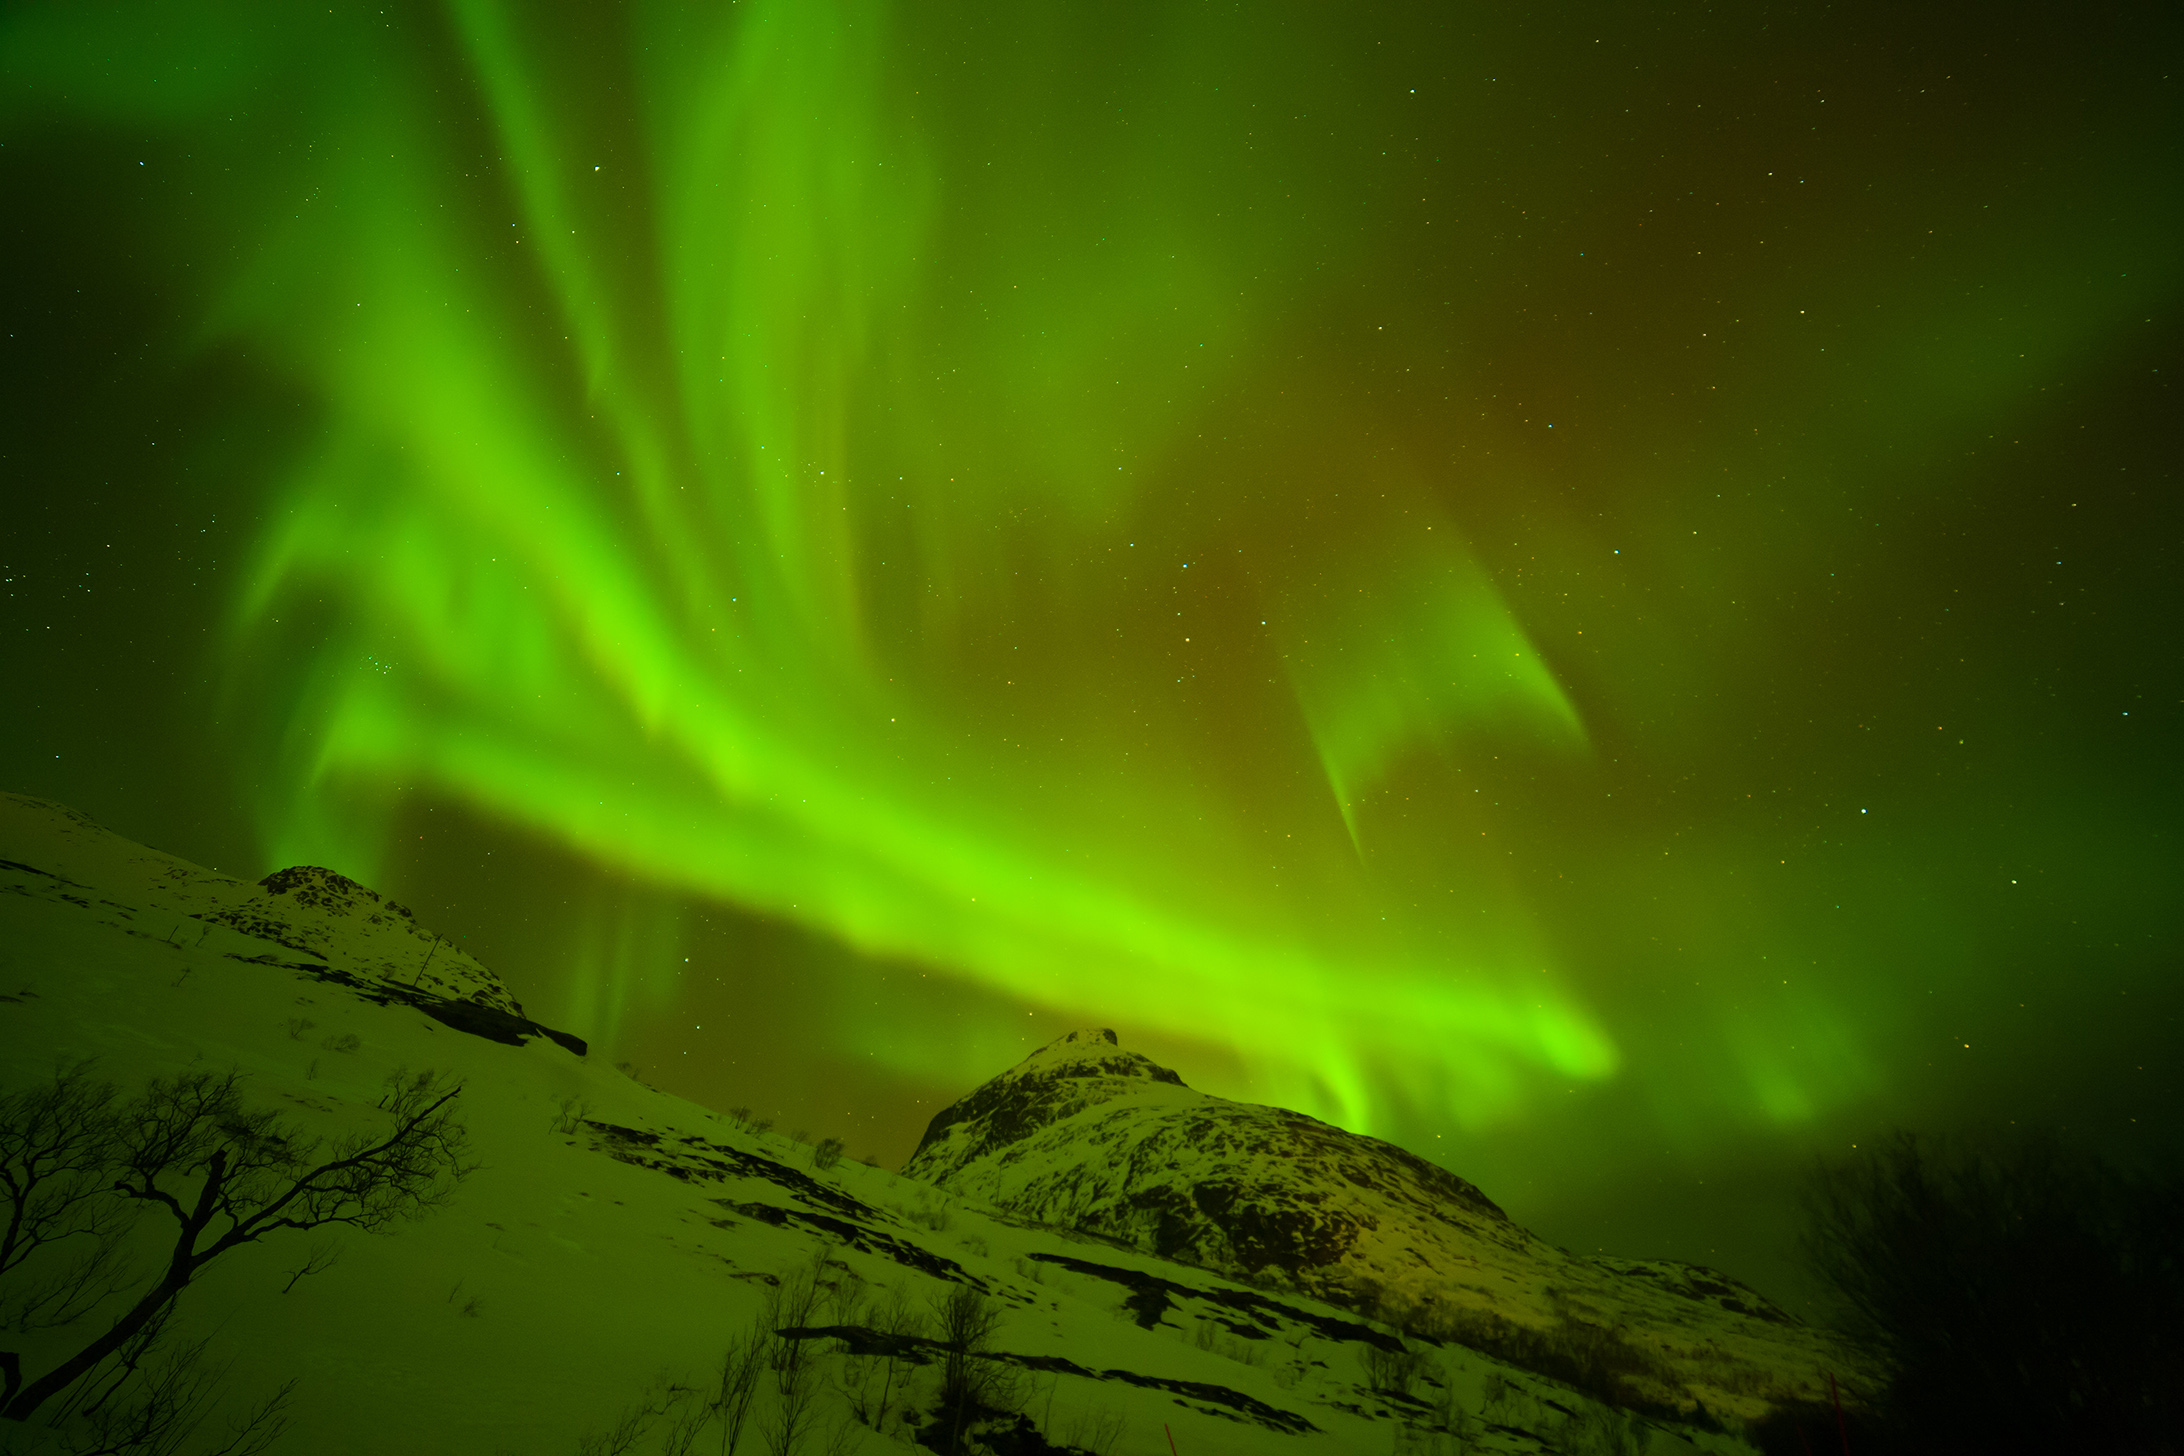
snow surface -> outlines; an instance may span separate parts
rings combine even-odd
[[[660,1381],[702,1384],[725,1343],[759,1314],[766,1290],[821,1258],[833,1293],[901,1291],[920,1307],[962,1281],[1005,1304],[996,1351],[1026,1378],[1022,1416],[995,1423],[991,1450],[1059,1451],[1096,1416],[1120,1418],[1113,1456],[1585,1451],[1601,1408],[1566,1388],[1458,1347],[1421,1344],[1429,1372],[1409,1398],[1372,1393],[1360,1357],[1397,1336],[1309,1293],[1273,1292],[851,1161],[821,1171],[808,1148],[645,1086],[525,1018],[496,976],[372,892],[323,871],[284,872],[254,886],[119,839],[60,805],[0,795],[0,1091],[16,1091],[85,1056],[124,1091],[188,1069],[243,1072],[246,1099],[320,1135],[369,1124],[383,1080],[398,1069],[442,1068],[466,1083],[459,1105],[481,1165],[447,1208],[381,1236],[341,1235],[335,1265],[281,1290],[317,1238],[277,1236],[219,1259],[178,1302],[183,1333],[211,1334],[238,1406],[298,1377],[293,1426],[277,1450],[320,1455],[573,1452]],[[928,1345],[912,1345],[909,1383],[876,1431],[853,1417],[848,1392],[873,1366],[863,1328],[846,1323],[822,1356],[830,1412],[810,1450],[928,1450],[939,1375]],[[1645,1452],[1749,1450],[1726,1435],[1652,1421],[1637,1430]],[[60,1337],[0,1335],[35,1375],[112,1316],[111,1307]],[[49,1437],[22,1427],[0,1430],[0,1450],[38,1450]],[[1439,1433],[1452,1404],[1470,1439]]]

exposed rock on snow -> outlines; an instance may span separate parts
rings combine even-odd
[[[1351,1133],[1290,1110],[1230,1101],[1187,1088],[1176,1074],[1120,1047],[1112,1031],[1086,1029],[1061,1037],[937,1114],[905,1173],[1034,1221],[1100,1234],[1159,1256],[1313,1295],[1445,1337],[1523,1342],[1572,1336],[1595,1347],[1612,1341],[1627,1368],[1617,1378],[1635,1397],[1670,1407],[1758,1415],[1776,1400],[1824,1392],[1827,1373],[1859,1368],[1854,1356],[1752,1290],[1712,1270],[1666,1261],[1582,1258],[1538,1240],[1467,1181],[1389,1142]]]

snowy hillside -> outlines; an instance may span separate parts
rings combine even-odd
[[[121,838],[65,806],[0,794],[0,810],[10,825],[8,841],[37,856],[35,864],[4,861],[9,870],[41,881],[60,898],[91,908],[87,895],[116,910],[126,909],[133,932],[161,931],[172,943],[202,944],[217,926],[237,931],[255,942],[250,956],[270,963],[291,952],[320,963],[328,978],[382,995],[400,991],[484,1006],[521,1018],[522,1010],[494,972],[414,922],[411,911],[340,875],[314,866],[285,869],[254,884],[224,876]]]
[[[445,1205],[381,1234],[274,1232],[219,1259],[179,1296],[170,1343],[202,1337],[225,1373],[225,1411],[241,1411],[295,1379],[281,1450],[323,1456],[727,1450],[718,1397],[724,1350],[755,1337],[767,1357],[736,1450],[819,1452],[949,1450],[958,1432],[939,1413],[950,1353],[934,1317],[951,1292],[977,1291],[999,1319],[975,1366],[985,1407],[964,1428],[965,1450],[1244,1456],[1324,1453],[1744,1450],[1722,1432],[1618,1416],[1565,1386],[1447,1342],[1410,1338],[1306,1292],[1280,1292],[856,1164],[657,1092],[586,1056],[582,1042],[531,1023],[494,976],[372,892],[321,870],[287,870],[252,886],[123,841],[57,805],[0,795],[0,1097],[38,1089],[82,1059],[127,1097],[154,1079],[237,1072],[244,1105],[280,1116],[289,1146],[382,1128],[389,1075],[434,1069],[463,1083],[454,1106],[476,1164]],[[134,1260],[106,1303],[61,1329],[0,1331],[31,1380],[101,1331],[146,1284],[174,1231],[146,1214],[123,1247]],[[0,1420],[0,1451],[79,1450],[87,1416],[57,1398],[27,1423]],[[993,1161],[997,1106],[959,1122],[945,1182],[976,1181]],[[31,1268],[0,1277],[0,1309],[20,1310]],[[1054,1118],[1011,1144],[1056,1150]],[[1474,1192],[1463,1217],[1488,1228],[1497,1216]],[[1184,1088],[1138,1077],[1145,1089],[1190,1099]]]
[[[1108,1236],[1147,1252],[1396,1319],[1417,1333],[1461,1338],[1554,1368],[1552,1345],[1570,1344],[1569,1358],[1599,1390],[1647,1407],[1758,1418],[1780,1401],[1824,1399],[1828,1374],[1849,1375],[1859,1363],[1828,1336],[1796,1321],[1755,1292],[1709,1269],[1670,1262],[1578,1258],[1522,1230],[1473,1185],[1395,1145],[1347,1132],[1285,1109],[1232,1102],[1188,1089],[1174,1073],[1118,1046],[1111,1031],[1069,1033],[938,1114],[904,1172],[964,1197],[987,1201],[1016,1216]]]

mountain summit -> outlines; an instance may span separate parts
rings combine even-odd
[[[413,1005],[444,1024],[510,1044],[541,1035],[582,1056],[586,1046],[579,1038],[531,1022],[498,974],[443,937],[417,923],[410,910],[338,872],[319,866],[290,866],[250,883],[122,838],[73,808],[21,795],[0,793],[0,828],[9,849],[35,864],[0,857],[0,868],[20,876],[16,893],[73,904],[129,935],[163,940],[173,947],[211,948],[230,958],[289,969],[344,986],[373,1001]]]
[[[1663,1408],[1757,1416],[1778,1401],[1824,1393],[1827,1374],[1857,1368],[1853,1356],[1747,1287],[1705,1267],[1672,1262],[1582,1258],[1533,1236],[1470,1182],[1402,1148],[1286,1109],[1238,1102],[1190,1089],[1176,1073],[1122,1047],[1110,1029],[1067,1033],[936,1114],[904,1173],[1032,1221],[1074,1229],[1260,1285],[1304,1293],[1441,1338],[1583,1367],[1620,1397]]]

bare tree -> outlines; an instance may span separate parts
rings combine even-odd
[[[302,1279],[324,1272],[340,1261],[341,1249],[331,1239],[315,1241],[307,1253],[304,1263],[290,1270],[288,1279],[281,1291],[286,1296]]]
[[[767,1456],[794,1456],[802,1447],[818,1416],[818,1399],[821,1389],[814,1366],[809,1359],[800,1359],[782,1367],[777,1373],[777,1401],[765,1429]]]
[[[591,1107],[587,1100],[576,1094],[571,1094],[558,1099],[556,1113],[550,1124],[550,1130],[556,1133],[565,1134],[576,1132],[590,1115]]]
[[[826,1296],[824,1281],[826,1258],[823,1249],[809,1266],[795,1272],[769,1292],[763,1318],[772,1342],[770,1363],[775,1373],[778,1399],[766,1432],[768,1449],[775,1456],[785,1456],[799,1448],[815,1417],[816,1379],[814,1347],[807,1338],[790,1337],[785,1331],[809,1329]]]
[[[924,1323],[922,1314],[912,1306],[899,1287],[890,1289],[887,1295],[872,1312],[872,1329],[886,1338],[883,1358],[885,1362],[881,1392],[874,1408],[874,1429],[884,1431],[895,1383],[896,1370],[903,1344],[921,1333]]]
[[[1066,1446],[1090,1452],[1095,1456],[1108,1456],[1123,1431],[1125,1423],[1121,1410],[1103,1406],[1095,1410],[1082,1410],[1073,1415],[1068,1422],[1068,1433],[1064,1440]]]
[[[1413,1350],[1398,1337],[1399,1343],[1393,1351],[1369,1344],[1361,1353],[1361,1361],[1367,1373],[1369,1386],[1376,1393],[1408,1396],[1414,1384],[1424,1373],[1427,1362],[1423,1355]]]
[[[69,1456],[172,1456],[207,1424],[229,1367],[207,1360],[208,1336],[173,1346],[166,1338],[165,1324],[172,1305],[133,1337],[96,1379],[81,1382],[56,1404],[63,1419],[73,1416],[62,1439]],[[216,1437],[197,1448],[202,1456],[258,1456],[287,1429],[286,1410],[296,1384],[290,1379],[265,1400],[228,1422],[224,1440]]]
[[[706,1426],[715,1416],[708,1402],[698,1400],[687,1404],[672,1421],[660,1440],[660,1456],[690,1456]]]
[[[628,1456],[661,1419],[671,1417],[687,1402],[691,1390],[661,1378],[649,1385],[642,1396],[619,1415],[611,1426],[585,1434],[577,1443],[578,1456]],[[665,1441],[675,1456],[683,1456],[696,1434],[696,1425],[687,1417],[671,1421]],[[700,1406],[697,1417],[701,1424],[705,1412]]]
[[[957,1284],[931,1301],[943,1350],[942,1408],[952,1422],[948,1452],[960,1452],[963,1428],[970,1418],[997,1393],[997,1371],[985,1357],[1001,1318],[1001,1309],[973,1286]]]
[[[829,1324],[839,1327],[855,1327],[865,1319],[870,1296],[868,1289],[846,1265],[836,1263],[829,1266],[840,1271],[823,1298],[824,1317]],[[836,1339],[836,1350],[845,1353],[851,1349],[851,1339],[844,1337]]]
[[[766,1361],[772,1337],[760,1317],[748,1330],[731,1341],[722,1357],[717,1392],[708,1408],[721,1423],[720,1456],[733,1456],[746,1423],[758,1386],[758,1379]]]
[[[158,1080],[114,1115],[111,1099],[69,1089],[65,1070],[45,1097],[7,1109],[32,1119],[8,1135],[43,1147],[61,1134],[35,1120],[75,1117],[80,1124],[78,1165],[106,1181],[108,1198],[131,1210],[164,1209],[176,1225],[175,1239],[157,1279],[104,1332],[37,1378],[23,1383],[17,1354],[0,1352],[6,1387],[0,1398],[0,1417],[24,1422],[47,1400],[131,1344],[215,1258],[284,1229],[307,1230],[342,1224],[374,1233],[444,1204],[468,1172],[466,1132],[452,1115],[461,1086],[431,1073],[395,1073],[378,1102],[392,1129],[343,1135],[329,1145],[281,1122],[275,1113],[245,1107],[237,1090],[240,1074],[193,1073]],[[17,1195],[9,1188],[14,1221],[27,1222],[37,1194]]]
[[[59,1066],[51,1082],[0,1099],[0,1197],[6,1198],[6,1220],[0,1231],[0,1286],[13,1285],[0,1295],[0,1328],[22,1331],[66,1326],[118,1290],[122,1272],[117,1268],[120,1243],[134,1221],[136,1209],[110,1197],[111,1156],[116,1136],[115,1087],[91,1078],[88,1060]],[[0,1351],[10,1394],[19,1378],[14,1354]],[[42,1265],[37,1275],[26,1272],[35,1259]],[[42,1255],[60,1254],[56,1268]]]
[[[851,1416],[843,1413],[828,1428],[821,1456],[853,1456],[863,1443],[864,1428]]]

